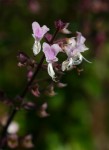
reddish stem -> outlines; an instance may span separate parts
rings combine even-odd
[[[8,119],[7,123],[6,124],[1,133],[0,137],[0,150],[3,150],[1,148],[5,148],[4,147],[6,143],[6,138],[7,130],[10,124],[14,118],[16,114],[19,110],[19,109],[14,108],[12,111],[12,112],[9,118]],[[28,89],[34,80],[40,70],[45,58],[45,57],[44,53],[40,61],[40,62],[37,67],[36,70],[33,75],[31,79],[27,84],[24,90],[23,91],[19,96],[20,96],[23,100],[26,95],[28,91]],[[52,38],[49,44],[52,44],[59,30],[57,29]]]

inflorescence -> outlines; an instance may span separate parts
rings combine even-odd
[[[45,25],[41,27],[38,22],[34,22],[32,23],[33,35],[35,41],[33,47],[33,51],[34,55],[38,55],[40,52],[42,47],[42,50],[45,56],[46,60],[46,61],[48,64],[47,69],[49,74],[53,81],[57,81],[55,73],[54,68],[59,60],[58,59],[57,57],[58,53],[65,53],[67,56],[67,60],[63,61],[61,66],[61,70],[63,71],[70,70],[75,66],[80,64],[84,60],[90,63],[90,62],[83,57],[81,53],[89,49],[84,45],[85,39],[80,32],[77,32],[77,36],[75,37],[66,38],[55,41],[53,43],[49,42],[52,37],[48,32],[50,29]],[[71,34],[71,31],[68,30],[68,27],[69,23],[64,23],[60,20],[55,22],[56,29],[60,32],[64,33],[65,34]],[[42,43],[42,46],[41,44],[41,40],[45,37],[47,41],[47,42]]]

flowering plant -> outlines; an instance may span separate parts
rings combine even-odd
[[[68,56],[67,60],[65,60],[62,64],[61,69],[62,67],[62,71],[68,70],[72,69],[75,65],[78,65],[83,62],[82,61],[83,59],[88,62],[91,63],[83,57],[81,53],[89,49],[84,45],[85,39],[80,32],[77,32],[77,37],[73,37],[64,39],[65,40],[61,39],[61,43],[55,43],[55,40],[54,43],[49,43],[49,40],[47,44],[45,41],[42,45],[42,51],[44,52],[46,60],[48,64],[48,74],[52,77],[53,81],[57,81],[54,79],[56,78],[55,73],[53,69],[53,64],[58,61],[57,55],[59,54],[57,53],[64,53]],[[46,26],[45,25],[41,27],[40,26],[37,22],[33,22],[32,26],[33,32],[33,37],[35,38],[35,42],[33,46],[33,51],[34,55],[36,55],[40,52],[41,48],[41,46],[40,41],[49,30],[50,29]],[[66,34],[71,34],[71,33],[67,28],[69,24],[70,23],[64,23],[60,20],[55,23],[56,27],[59,31],[60,32],[62,32]]]
[[[39,54],[41,52],[41,48],[43,54],[41,59],[39,63],[38,63],[33,59],[23,52],[19,52],[17,57],[18,59],[18,66],[21,67],[26,67],[28,71],[27,76],[28,82],[22,93],[20,94],[12,101],[8,98],[6,96],[1,90],[0,93],[0,97],[3,101],[4,102],[8,104],[13,108],[12,112],[8,118],[0,137],[0,148],[4,148],[6,144],[6,143],[12,148],[16,148],[18,145],[18,140],[17,133],[19,129],[19,127],[17,123],[16,122],[12,122],[14,117],[18,111],[22,108],[27,110],[36,109],[40,117],[46,117],[50,115],[46,112],[47,106],[47,102],[44,102],[41,106],[37,106],[36,103],[34,103],[30,101],[29,102],[25,101],[26,94],[27,94],[29,90],[32,94],[32,95],[38,98],[41,94],[42,91],[40,90],[39,86],[38,79],[35,80],[36,77],[40,70],[42,69],[47,71],[50,77],[51,78],[43,79],[45,80],[41,79],[39,80],[48,81],[48,79],[50,84],[48,84],[45,93],[49,95],[49,96],[53,96],[55,95],[54,88],[55,85],[61,88],[66,86],[66,84],[61,83],[60,80],[62,76],[64,71],[72,70],[74,68],[78,65],[84,60],[90,63],[89,61],[85,59],[81,53],[89,49],[83,44],[85,43],[85,39],[81,33],[77,31],[77,36],[75,37],[66,38],[56,39],[57,34],[59,33],[66,34],[70,34],[72,35],[71,31],[68,30],[68,27],[69,23],[65,23],[60,20],[59,20],[55,22],[55,25],[56,31],[53,36],[47,32],[51,30],[45,25],[41,27],[38,22],[33,22],[32,25],[33,33],[32,35],[35,41],[34,40],[33,49],[33,53],[35,56]],[[25,140],[29,139],[29,144],[23,144],[23,146],[26,145],[30,145],[26,148],[30,148],[34,146],[35,145],[31,142],[32,138],[30,134],[29,136],[24,137]],[[62,62],[58,59],[58,55],[60,52],[63,56],[63,54],[67,56],[66,60]],[[43,62],[46,60],[47,64]],[[8,131],[9,135],[6,135]],[[42,41],[45,39],[44,43]],[[14,139],[14,143],[13,145],[13,141]]]

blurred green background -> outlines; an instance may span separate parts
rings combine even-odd
[[[26,83],[26,69],[17,67],[17,59],[16,57],[19,50],[23,51],[32,57],[33,57],[32,48],[34,42],[31,25],[33,21],[37,21],[42,25],[44,24],[51,28],[50,32],[54,33],[54,21],[60,19],[71,23],[69,27],[74,36],[76,31],[81,31],[86,38],[86,44],[89,50],[83,54],[86,58],[92,62],[92,64],[88,64],[87,62],[83,62],[79,67],[85,69],[79,76],[76,71],[66,72],[61,81],[68,84],[68,86],[62,89],[55,88],[57,95],[53,97],[45,97],[44,101],[47,101],[48,105],[47,112],[51,115],[47,118],[40,118],[37,116],[35,111],[22,111],[18,113],[15,119],[20,125],[19,135],[21,136],[32,133],[34,137],[35,149],[40,150],[109,150],[109,101],[109,68],[108,70],[109,62],[109,39],[108,41],[109,33],[109,0],[36,0],[0,0],[0,88],[6,92],[9,98],[12,98],[19,94],[24,88],[24,84]],[[0,106],[0,118],[3,118],[11,109],[5,105],[1,101]],[[40,99],[34,98],[30,95],[26,98],[33,101],[40,101]]]

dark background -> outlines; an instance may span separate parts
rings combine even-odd
[[[33,21],[37,21],[42,25],[46,25],[51,28],[50,32],[53,33],[55,29],[54,26],[54,21],[60,19],[71,23],[69,27],[74,36],[76,31],[81,31],[86,38],[86,44],[89,50],[83,54],[88,60],[92,62],[91,64],[84,62],[78,67],[84,69],[80,76],[74,69],[70,72],[66,72],[61,81],[69,85],[63,89],[55,89],[57,95],[53,97],[45,97],[44,101],[47,101],[48,105],[47,111],[51,116],[47,118],[40,118],[37,116],[35,111],[20,111],[15,118],[20,127],[19,134],[21,136],[32,133],[34,137],[35,149],[42,150],[109,150],[109,101],[109,68],[108,70],[109,62],[109,39],[108,41],[109,33],[109,1],[103,0],[33,0],[0,0],[0,89],[4,90],[10,98],[12,98],[19,94],[24,89],[24,85],[26,82],[26,69],[20,68],[17,65],[17,59],[16,57],[19,50],[23,51],[33,58],[32,47],[34,42],[31,25]],[[4,118],[10,110],[10,108],[1,102],[0,105],[0,118]],[[26,99],[34,101],[40,101],[40,98],[34,98],[30,94]]]

